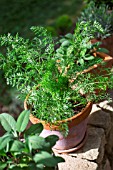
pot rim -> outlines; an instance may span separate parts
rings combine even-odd
[[[36,117],[31,113],[30,116],[30,121],[34,124],[38,123],[42,123],[45,129],[49,130],[53,129],[51,130],[59,130],[59,125],[63,123],[66,123],[67,122],[69,127],[72,127],[74,123],[74,125],[76,125],[83,121],[83,120],[87,118],[90,113],[92,108],[92,104],[93,104],[92,102],[88,102],[86,105],[80,112],[69,118],[57,121],[53,124],[45,121],[46,120],[41,120]],[[30,94],[30,92],[26,97],[25,101],[24,102],[24,106],[25,110],[29,110],[28,109],[27,101]]]
[[[86,113],[86,110],[90,107],[92,107],[92,102],[88,102],[86,105],[80,112],[69,118],[57,121],[56,122],[60,123],[64,123],[70,121],[71,121],[76,118],[82,115],[82,113],[83,115],[85,111]],[[27,100],[25,98],[24,105],[25,110],[28,110]],[[36,117],[31,113],[30,118],[32,114],[32,117],[40,121],[41,122],[47,122],[43,120],[41,120]],[[29,95],[28,93],[27,97]]]

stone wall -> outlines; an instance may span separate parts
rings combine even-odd
[[[87,134],[88,134],[86,142],[84,146],[79,150],[75,152],[66,154],[62,154],[59,156],[61,156],[65,159],[65,163],[61,163],[58,165],[58,169],[61,170],[113,170],[113,101],[103,101],[98,104],[94,104],[90,115],[89,117]],[[113,96],[113,92],[111,90],[110,94],[112,98]]]

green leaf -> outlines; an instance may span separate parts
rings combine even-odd
[[[96,57],[92,56],[88,56],[90,57],[84,57],[85,60],[92,60]]]
[[[43,149],[43,151],[45,146],[46,148],[49,147],[49,143],[47,143],[45,139],[39,136],[38,136],[34,135],[36,136],[31,136],[28,138],[31,145],[33,149]]]
[[[16,127],[18,132],[23,132],[27,126],[27,125],[29,121],[29,119],[30,111],[26,110],[24,110],[20,115],[17,120],[17,122]]]
[[[61,43],[62,43],[67,39],[63,38],[59,40],[60,42]]]
[[[70,33],[69,33],[64,36],[67,38],[72,39],[73,37],[74,36]]]
[[[80,51],[80,56],[84,56],[87,50],[85,47],[84,49],[82,49],[81,53]]]
[[[0,157],[2,156],[6,157],[4,156],[7,156],[7,154],[3,148],[1,151],[0,149]]]
[[[15,140],[12,144],[11,149],[10,147],[10,151],[14,151],[21,152],[19,151],[23,150],[24,147],[24,143],[20,142],[22,141]]]
[[[57,157],[59,158],[52,156],[52,154],[49,154],[49,153],[45,151],[42,151],[40,152],[36,154],[35,153],[34,160],[37,164],[38,163],[42,164],[48,167],[55,167],[59,162],[63,162],[64,160],[65,159],[61,158]]]
[[[0,163],[0,170],[4,170],[7,166],[7,163],[1,162]]]
[[[106,53],[108,54],[109,52],[110,51],[104,48],[100,48],[96,51]]]
[[[59,48],[55,51],[60,54],[64,54],[64,50],[63,52],[62,48]]]
[[[37,134],[38,135],[42,132],[43,128],[43,125],[40,123],[35,124],[31,125],[31,127],[25,131],[25,135],[33,135]]]
[[[69,41],[67,40],[65,40],[62,44],[63,48],[64,46],[68,46],[69,45]]]
[[[84,61],[81,57],[78,61],[78,63],[81,63],[79,64],[84,65]]]
[[[37,169],[38,170],[46,170],[46,166],[45,169],[43,164],[36,163],[38,164],[36,164],[35,162]],[[49,170],[50,170],[50,169],[49,168]]]
[[[50,145],[52,148],[56,143],[58,141],[59,137],[55,135],[51,135],[47,137],[44,139],[51,144]]]
[[[0,121],[4,129],[9,132],[9,131],[14,130],[15,132],[16,128],[16,122],[12,116],[6,113],[2,113],[1,115],[0,113]]]
[[[4,136],[0,137],[0,150],[1,150],[6,147],[9,142],[13,139],[13,135],[11,134],[5,134]]]

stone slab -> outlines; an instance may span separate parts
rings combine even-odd
[[[102,109],[106,112],[113,113],[113,101],[109,101],[105,100],[105,101],[99,103],[98,105],[100,108],[101,109]]]
[[[88,135],[85,145],[79,150],[75,152],[71,153],[69,153],[69,155],[77,158],[84,159],[91,161],[96,161],[98,163],[102,162],[104,155],[104,147],[106,143],[104,131],[102,128],[98,128],[90,126],[88,128]]]
[[[104,129],[106,134],[108,134],[110,130],[112,125],[111,122],[111,118],[110,113],[103,111],[95,105],[93,105],[93,108],[91,114],[90,113],[88,124],[94,126],[98,128],[99,126],[99,128],[103,128]]]
[[[58,166],[58,170],[97,170],[97,166],[98,166],[96,163],[88,161],[88,160],[77,158],[64,154],[60,155],[65,159],[65,163],[59,163]]]

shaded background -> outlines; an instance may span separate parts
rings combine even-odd
[[[69,15],[69,16],[75,23],[76,18],[79,13],[81,9],[83,4],[82,0],[55,0],[57,1],[49,0],[4,0],[0,0],[0,34],[10,32],[14,34],[17,32],[19,32],[22,36],[27,37],[31,36],[30,35],[30,33],[29,29],[31,26],[42,25],[42,26],[55,25],[56,19],[61,16],[64,15]]]

